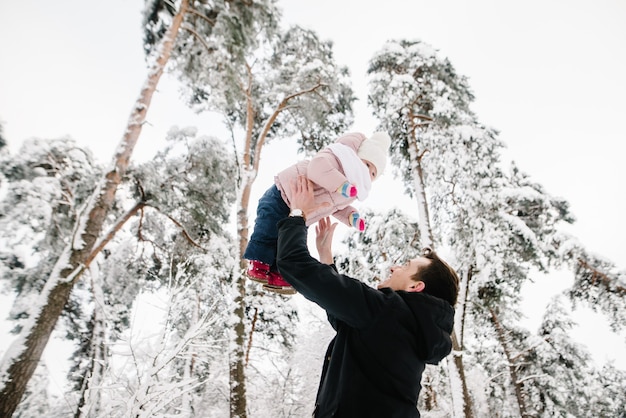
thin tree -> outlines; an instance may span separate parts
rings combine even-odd
[[[390,148],[392,159],[410,195],[416,196],[422,246],[435,247],[444,237],[435,238],[431,221],[429,202],[425,178],[436,173],[428,173],[423,163],[429,158],[438,158],[442,142],[448,141],[452,134],[452,127],[466,120],[469,112],[469,105],[473,97],[464,78],[457,76],[449,61],[438,58],[433,48],[419,41],[401,41],[389,41],[370,61],[368,72],[371,78],[368,100],[380,122],[381,128],[387,130],[394,139]],[[466,417],[473,417],[472,402],[464,372],[462,339],[458,334],[462,325],[463,309],[458,310],[452,337],[454,354],[452,364],[461,380],[463,412]],[[467,289],[472,274],[462,274],[464,281],[461,285],[462,289]]]
[[[228,39],[223,34],[224,28],[212,25],[209,21],[199,19],[197,24],[179,44],[181,52],[178,56],[176,69],[187,88],[186,96],[191,106],[200,111],[207,110],[223,115],[233,137],[233,144],[238,156],[237,228],[240,263],[232,275],[234,292],[233,347],[230,353],[231,397],[231,417],[243,417],[247,415],[245,378],[246,346],[251,340],[246,317],[247,281],[242,274],[248,263],[241,257],[247,245],[249,232],[248,216],[251,192],[260,166],[264,146],[272,140],[295,137],[303,150],[315,151],[331,141],[350,124],[353,96],[347,80],[347,69],[335,65],[331,42],[321,42],[315,33],[296,27],[281,32],[275,19],[279,14],[270,2],[249,7],[249,17],[237,22],[240,42],[215,43],[215,38]]]

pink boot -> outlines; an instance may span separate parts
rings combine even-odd
[[[267,283],[269,279],[270,267],[268,264],[255,260],[249,260],[249,266],[247,271],[247,275],[251,280],[263,283]]]
[[[262,286],[266,290],[285,295],[292,295],[297,293],[295,289],[288,283],[287,283],[279,273],[275,271],[270,271],[269,276],[268,282]]]

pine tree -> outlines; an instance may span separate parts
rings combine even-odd
[[[295,26],[281,32],[276,18],[279,14],[271,1],[255,3],[235,2],[229,7],[247,8],[248,13],[236,21],[226,19],[218,25],[219,19],[210,18],[225,12],[219,7],[211,8],[203,4],[194,4],[197,19],[192,30],[177,45],[178,51],[175,70],[186,87],[185,96],[192,107],[199,111],[208,110],[223,115],[233,137],[239,165],[237,215],[239,253],[243,254],[247,245],[249,230],[248,214],[251,190],[259,168],[263,146],[273,140],[296,137],[303,150],[316,151],[336,137],[351,121],[351,105],[354,97],[347,81],[347,70],[334,64],[331,42],[321,42],[315,33]],[[260,330],[259,315],[264,316],[257,308],[263,304],[256,299],[249,300],[246,280],[241,274],[247,267],[247,262],[241,258],[239,266],[233,273],[236,297],[235,304],[234,348],[231,354],[231,416],[246,416],[245,364],[251,335],[248,331],[253,323]],[[229,30],[237,33],[238,37],[228,37]]]
[[[468,106],[473,98],[465,79],[457,75],[449,62],[438,57],[435,50],[422,41],[389,41],[381,50],[375,53],[369,64],[370,86],[368,101],[380,122],[380,127],[389,132],[393,139],[390,150],[393,163],[409,194],[417,197],[421,241],[423,246],[435,247],[435,236],[432,229],[427,183],[428,179],[435,179],[440,172],[429,173],[429,160],[444,158],[443,148],[454,141],[457,127],[473,120]],[[471,403],[462,360],[462,340],[457,326],[453,335],[457,374],[461,379],[465,416],[473,416]],[[432,196],[445,196],[454,200],[456,189],[452,186],[455,179],[444,175],[440,180],[445,183],[440,193],[435,192]],[[463,319],[463,308],[456,314]],[[467,281],[461,285],[467,289]],[[470,274],[462,274],[466,279]]]
[[[126,170],[154,91],[160,77],[178,39],[179,29],[182,27],[196,39],[200,39],[198,29],[194,24],[202,23],[209,26],[209,33],[214,26],[216,35],[207,46],[207,51],[213,50],[209,44],[220,45],[221,51],[226,51],[233,56],[240,56],[254,44],[258,29],[266,27],[265,23],[273,14],[268,6],[272,2],[218,2],[212,5],[194,1],[191,8],[189,0],[181,0],[178,9],[169,3],[158,1],[147,1],[145,25],[148,33],[155,29],[155,36],[146,36],[146,50],[154,50],[155,56],[150,56],[152,71],[134,109],[120,147],[113,161],[113,169],[109,171],[103,182],[103,192],[94,194],[94,201],[86,211],[89,221],[77,224],[86,225],[85,244],[80,250],[72,251],[69,246],[67,254],[71,259],[69,263],[61,262],[59,266],[71,265],[68,269],[58,268],[62,277],[72,273],[71,279],[58,286],[58,282],[54,280],[47,281],[55,294],[54,299],[62,303],[46,304],[54,311],[43,315],[44,338],[39,338],[40,332],[33,333],[26,345],[30,351],[21,358],[38,358],[40,354],[62,308],[63,302],[82,273],[102,248],[104,241],[96,243],[121,178]],[[9,369],[8,385],[2,395],[10,397],[10,402],[2,402],[8,412],[14,409],[29,378],[34,362],[30,361],[26,364],[23,360],[17,365],[11,365],[11,360],[6,362]],[[245,413],[245,404],[234,402],[239,412]],[[174,53],[183,53],[182,49],[178,46]],[[169,13],[174,18],[162,20]],[[74,272],[74,263],[81,266]],[[11,376],[20,375],[19,379]],[[61,297],[56,297],[57,291]]]
[[[228,306],[229,295],[225,288],[234,264],[233,249],[224,227],[228,220],[230,207],[234,199],[234,160],[217,139],[197,138],[195,129],[171,129],[168,135],[169,146],[150,161],[129,170],[127,206],[133,206],[134,201],[143,203],[137,219],[128,226],[109,247],[109,255],[101,264],[100,272],[92,281],[94,288],[101,286],[101,302],[94,304],[94,316],[101,305],[104,312],[99,316],[111,318],[103,335],[88,341],[90,346],[122,345],[122,334],[127,333],[132,305],[140,294],[165,293],[167,301],[163,328],[159,330],[164,337],[157,350],[145,350],[152,355],[144,360],[149,364],[163,364],[155,369],[145,369],[140,361],[136,362],[136,370],[129,370],[127,376],[137,376],[137,381],[129,379],[125,393],[116,394],[114,389],[104,389],[119,385],[119,378],[111,382],[108,357],[101,359],[95,356],[89,363],[101,372],[100,376],[90,372],[75,373],[83,382],[85,411],[97,410],[104,405],[98,401],[104,391],[110,399],[124,399],[132,391],[132,398],[123,402],[132,414],[133,407],[143,411],[162,411],[177,407],[191,412],[202,399],[202,390],[207,384],[211,359],[227,348],[218,342],[224,340],[222,323],[226,320],[222,313]],[[84,390],[94,386],[99,389],[90,392]],[[94,381],[85,384],[84,376]],[[161,390],[162,396],[154,397]]]
[[[562,257],[572,247],[566,243],[560,251],[554,243],[562,236],[559,224],[573,222],[567,202],[552,197],[513,165],[508,172],[502,170],[499,152],[502,147],[497,132],[480,124],[470,108],[473,97],[465,78],[457,74],[449,62],[438,57],[435,50],[419,41],[390,41],[370,60],[370,89],[369,102],[380,121],[380,127],[392,133],[392,161],[408,193],[417,197],[422,245],[450,246],[454,262],[462,277],[453,341],[455,355],[450,357],[450,377],[460,377],[460,393],[453,392],[455,414],[474,417],[482,408],[475,402],[483,396],[470,392],[469,374],[475,374],[472,364],[464,361],[467,354],[487,363],[494,348],[509,366],[503,378],[497,379],[499,392],[508,400],[513,399],[519,409],[512,414],[533,415],[532,408],[527,401],[529,385],[522,385],[515,362],[516,352],[524,348],[509,337],[518,333],[514,324],[520,316],[519,290],[535,270],[545,272],[561,263]],[[609,306],[622,306],[611,295],[621,295],[619,280],[599,280],[597,273],[592,283],[603,282],[610,296],[606,298]],[[492,345],[471,346],[485,337],[484,331],[491,327]]]
[[[538,335],[531,335],[527,331],[514,327],[507,327],[506,332],[509,346],[514,354],[507,364],[515,369],[517,380],[513,383],[521,388],[525,396],[525,416],[619,416],[619,410],[624,398],[619,381],[624,378],[624,373],[616,370],[610,365],[605,366],[604,371],[596,369],[589,353],[581,344],[573,341],[570,335],[573,324],[564,294],[554,298],[546,310]],[[492,410],[499,410],[499,405],[492,405]],[[612,392],[614,396],[606,396]]]
[[[95,163],[90,152],[79,148],[72,139],[44,140],[32,139],[25,142],[15,155],[6,154],[2,160],[2,173],[6,181],[7,192],[0,203],[0,228],[3,232],[2,236],[4,252],[0,256],[3,267],[2,279],[10,288],[15,298],[10,315],[14,322],[14,332],[19,333],[32,320],[30,309],[45,284],[44,278],[50,275],[63,247],[71,238],[77,209],[84,205],[88,199],[101,170]],[[21,411],[29,410],[34,397],[43,397],[41,391],[32,389],[37,385],[42,373],[38,372],[26,393]],[[80,309],[80,303],[73,294],[62,317],[66,323],[74,322]]]
[[[215,139],[197,138],[194,129],[170,131],[170,147],[148,162],[131,168],[121,184],[112,215],[120,215],[110,229],[115,232],[106,249],[86,273],[87,280],[78,282],[64,313],[67,337],[78,342],[69,379],[75,384],[73,393],[65,394],[77,406],[73,416],[96,416],[106,410],[116,412],[115,405],[136,406],[143,410],[162,410],[168,406],[182,404],[183,395],[192,387],[197,391],[207,383],[208,366],[227,348],[214,341],[224,341],[223,314],[230,300],[224,288],[235,264],[231,239],[224,238],[231,206],[235,196],[233,156]],[[56,258],[56,253],[72,233],[74,212],[66,208],[77,207],[92,194],[99,171],[93,163],[90,153],[79,148],[70,140],[43,141],[33,140],[26,143],[17,155],[3,159],[3,174],[8,180],[9,190],[1,202],[3,215],[0,219],[1,229],[14,232],[2,237],[13,251],[1,254],[5,281],[10,281],[17,295],[13,310],[17,327],[29,318],[25,307],[41,287],[40,279],[53,264],[41,260]],[[164,288],[172,295],[171,307],[163,332],[169,344],[145,363],[152,364],[171,356],[165,367],[146,370],[140,362],[127,376],[137,376],[144,386],[130,380],[126,390],[119,392],[119,370],[111,366],[111,346],[120,345],[132,321],[132,307],[141,293],[152,293]],[[46,393],[29,389],[18,411],[31,411]],[[140,394],[157,392],[164,385],[177,385],[177,391],[167,391],[169,402],[164,406],[160,400]],[[163,374],[182,358],[187,359],[172,376],[187,376],[186,379],[169,379]],[[189,410],[201,401],[190,400],[186,402]],[[136,390],[134,400],[128,400],[128,390]]]
[[[31,139],[26,141],[15,156],[7,154],[2,161],[2,172],[7,184],[7,192],[1,203],[2,209],[0,219],[6,251],[0,257],[5,267],[3,277],[8,283],[16,296],[11,315],[15,321],[15,332],[21,331],[30,319],[29,309],[34,297],[41,291],[45,284],[45,279],[52,271],[56,259],[61,255],[62,245],[70,241],[77,208],[85,204],[101,169],[95,163],[90,153],[79,148],[72,139],[46,140]]]
[[[377,283],[387,278],[391,266],[402,263],[414,256],[422,249],[417,221],[408,218],[400,209],[393,209],[383,214],[366,209],[362,214],[364,218],[368,220],[368,226],[364,232],[353,232],[347,235],[344,241],[346,248],[335,256],[335,262],[339,270],[352,277],[356,277],[373,286]]]

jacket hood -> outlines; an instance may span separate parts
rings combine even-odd
[[[417,345],[420,358],[426,363],[431,364],[437,364],[451,352],[452,347],[451,334],[454,322],[454,310],[448,302],[425,293],[405,292],[398,292],[413,313],[416,323],[419,328]]]

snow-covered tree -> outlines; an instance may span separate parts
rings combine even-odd
[[[22,418],[38,416],[48,416],[54,418],[64,416],[54,407],[54,403],[47,394],[50,381],[50,372],[47,367],[43,366],[37,368],[25,393],[22,401],[13,416],[17,418]]]
[[[388,277],[391,266],[404,263],[408,259],[413,258],[420,253],[422,247],[417,222],[408,218],[403,212],[396,208],[384,213],[377,213],[367,209],[362,212],[363,217],[369,221],[365,232],[354,232],[347,235],[344,241],[345,248],[335,256],[335,262],[339,270],[348,275],[355,277],[373,286]]]
[[[620,382],[611,382],[611,375],[604,376],[601,370],[596,369],[587,350],[571,338],[571,330],[575,324],[570,317],[571,312],[564,297],[556,296],[548,306],[538,333],[540,343],[532,344],[520,363],[520,378],[528,380],[527,389],[530,403],[538,416],[620,416],[617,412],[619,405],[623,408],[625,396],[623,391],[613,385]],[[611,366],[607,364],[605,371],[611,370]],[[622,372],[622,384],[623,386],[624,373]],[[607,396],[612,392],[614,396]]]
[[[208,381],[201,370],[226,349],[223,323],[231,298],[225,289],[235,264],[231,240],[224,237],[231,206],[235,197],[234,158],[217,139],[197,138],[194,129],[171,129],[169,136],[169,147],[147,163],[131,168],[121,187],[112,215],[120,215],[111,228],[112,237],[105,251],[89,269],[86,280],[77,284],[65,312],[67,337],[77,343],[70,375],[75,391],[66,395],[77,407],[73,416],[101,416],[105,403],[110,410],[110,400],[146,408],[166,408],[151,398],[136,394],[135,401],[127,401],[128,391],[154,390],[147,380],[158,377],[160,385],[171,384],[182,390],[192,384],[197,389]],[[34,140],[26,143],[16,156],[3,160],[3,173],[10,181],[2,206],[0,221],[3,230],[13,232],[4,235],[2,244],[3,286],[17,293],[14,311],[18,326],[28,319],[26,305],[39,292],[41,275],[49,274],[56,253],[72,233],[74,210],[91,194],[97,173],[88,152],[80,149],[70,140],[42,141]],[[173,376],[187,376],[187,380],[164,379],[162,369],[147,371],[142,363],[127,376],[135,376],[147,386],[129,384],[125,392],[112,396],[108,385],[119,387],[119,370],[112,368],[110,347],[120,343],[132,322],[131,314],[138,295],[157,291],[167,288],[173,306],[164,319],[165,325],[162,331],[168,341],[148,363],[158,363],[162,357],[173,356],[167,363],[171,367],[186,353],[188,359]],[[182,405],[183,401],[172,392],[168,404]],[[201,339],[212,356],[199,349]],[[37,396],[45,397],[45,392],[29,395],[30,402]],[[187,410],[199,402],[187,401]]]
[[[66,139],[48,140],[30,139],[25,142],[15,155],[6,154],[2,160],[2,174],[7,183],[4,198],[1,202],[0,219],[3,243],[0,258],[8,269],[3,279],[9,281],[11,290],[20,295],[30,298],[34,292],[39,292],[45,284],[45,278],[50,272],[62,249],[61,243],[67,242],[67,235],[74,225],[76,212],[87,201],[101,169],[96,165],[90,152],[82,149],[76,145],[75,140]],[[27,318],[27,307],[33,300],[18,301],[11,314],[15,318]]]
[[[0,414],[10,416],[16,409],[36,368],[43,351],[55,326],[69,299],[73,288],[107,241],[101,235],[114,200],[117,189],[126,170],[143,125],[152,97],[169,56],[188,5],[188,0],[182,0],[179,12],[172,21],[155,58],[146,82],[132,110],[127,127],[111,164],[105,171],[98,186],[85,204],[80,208],[75,208],[75,224],[72,235],[61,252],[42,289],[38,300],[30,306],[29,322],[25,324],[20,334],[5,355],[0,366]]]
[[[615,332],[623,330],[626,323],[626,270],[619,270],[615,263],[599,255],[590,252],[576,238],[564,232],[552,236],[552,243],[560,261],[574,272],[574,281],[568,292],[569,297],[574,305],[582,302],[596,312],[602,312],[608,319],[611,327]]]
[[[303,150],[315,151],[332,140],[351,123],[351,106],[354,99],[347,77],[347,70],[334,62],[331,43],[321,41],[314,32],[297,27],[281,30],[278,23],[279,12],[271,0],[262,2],[225,2],[227,8],[218,2],[193,4],[193,22],[188,22],[186,36],[179,39],[174,69],[186,87],[185,96],[190,105],[199,111],[212,111],[222,115],[231,131],[239,165],[237,215],[239,253],[243,254],[248,242],[249,228],[248,216],[251,190],[259,168],[263,146],[273,140],[296,137]],[[263,305],[256,298],[251,302],[248,298],[247,282],[241,273],[248,266],[243,258],[234,273],[236,292],[234,315],[233,348],[231,355],[231,415],[243,417],[246,413],[245,360],[252,322],[258,330],[263,324],[254,321],[267,316],[257,308]],[[232,10],[245,10],[238,20],[227,18]],[[158,37],[158,26],[152,25],[147,39]],[[239,38],[229,37],[230,32],[238,34]],[[287,321],[275,325],[289,325]]]
[[[230,296],[226,289],[234,263],[232,240],[226,236],[225,226],[234,197],[234,161],[222,143],[215,139],[197,138],[195,129],[175,129],[168,134],[169,147],[150,161],[130,170],[129,207],[133,201],[144,203],[137,220],[130,224],[126,234],[119,234],[120,239],[111,245],[110,254],[102,264],[99,275],[105,309],[103,316],[115,319],[107,322],[115,326],[106,330],[107,340],[102,345],[120,344],[121,334],[129,331],[120,322],[130,323],[131,304],[140,292],[147,294],[164,291],[167,300],[162,329],[154,325],[163,338],[148,359],[149,364],[161,364],[158,368],[146,369],[143,362],[137,361],[128,376],[137,376],[137,381],[129,381],[127,391],[133,392],[132,401],[126,401],[127,408],[158,411],[182,407],[191,417],[201,401],[212,359],[225,351],[224,322]],[[168,384],[177,389],[168,394],[168,403],[154,394],[160,390],[167,392]],[[108,376],[101,376],[99,390],[90,392],[91,396],[99,397]],[[80,377],[90,374],[78,373]]]
[[[465,78],[457,75],[449,61],[440,59],[432,47],[422,42],[401,40],[387,42],[381,50],[375,53],[369,64],[370,88],[368,100],[380,122],[380,128],[389,132],[393,139],[390,149],[392,161],[409,194],[417,197],[421,242],[423,246],[437,247],[434,242],[445,243],[444,237],[434,235],[431,220],[430,196],[446,196],[454,202],[457,190],[453,183],[455,179],[436,172],[436,165],[445,154],[444,150],[459,139],[457,127],[469,124],[473,119],[468,107],[473,98]],[[462,337],[456,329],[453,336],[457,374],[461,378],[463,398],[461,403],[464,407],[466,416],[472,416],[471,398],[464,376]],[[444,189],[434,189],[432,195],[427,194],[428,182],[439,180]],[[462,308],[456,315],[463,319]],[[433,174],[429,170],[430,166],[435,167]],[[445,167],[445,162],[437,167]],[[462,274],[467,279],[469,275]]]
[[[466,345],[484,338],[484,328],[492,328],[493,345],[509,365],[515,349],[507,338],[520,314],[520,289],[536,270],[546,272],[549,268],[560,265],[563,257],[554,243],[560,238],[559,224],[573,222],[567,202],[550,196],[540,185],[534,183],[513,164],[508,171],[502,169],[500,158],[501,142],[496,131],[480,124],[470,108],[473,98],[465,78],[458,75],[448,61],[438,57],[437,51],[420,41],[390,41],[370,60],[370,94],[368,99],[380,121],[380,128],[391,132],[393,140],[391,150],[395,172],[405,184],[408,193],[417,197],[420,231],[423,244],[450,249],[452,260],[462,278],[453,339],[454,353],[449,362],[452,377],[458,376],[461,381],[455,394],[454,409],[457,415],[476,416],[478,409],[474,404],[479,397],[472,394],[466,376],[474,373],[463,359],[474,350]],[[510,365],[502,382],[501,393],[511,389],[520,414],[525,415],[528,410],[526,389],[518,383],[516,368]],[[604,280],[608,304],[613,307],[622,306],[613,296],[620,297],[623,290],[618,280]],[[476,346],[479,351],[472,354],[478,359],[489,357]],[[595,279],[586,279],[590,283],[602,282],[596,273]]]
[[[272,13],[250,13],[264,10],[265,3],[241,1],[216,2],[217,5],[194,1],[191,8],[189,0],[182,0],[176,5],[169,2],[147,1],[145,22],[148,33],[153,30],[159,35],[145,41],[153,53],[149,57],[151,72],[129,119],[129,123],[113,161],[112,168],[106,172],[101,188],[96,191],[91,202],[84,211],[84,218],[77,221],[77,237],[82,238],[73,242],[74,246],[68,246],[55,271],[63,280],[48,280],[48,302],[43,301],[44,310],[35,322],[36,331],[25,330],[24,337],[25,345],[20,340],[14,347],[24,347],[25,351],[13,350],[13,357],[4,362],[3,382],[8,382],[0,394],[3,406],[7,412],[14,410],[32,372],[41,353],[73,286],[101,249],[105,240],[97,242],[121,179],[126,170],[157,84],[171,53],[184,20],[184,26],[188,33],[198,33],[192,24],[200,22],[221,28],[215,43],[224,45],[235,55],[240,56],[239,48],[244,48],[256,40],[257,29],[265,27],[264,23],[248,25],[257,18],[272,16]],[[167,30],[161,23],[166,22]]]
[[[482,370],[482,387],[488,395],[478,411],[481,415],[506,417],[601,416],[620,416],[618,411],[623,402],[624,396],[619,386],[624,378],[624,373],[609,365],[600,370],[595,367],[587,350],[570,336],[573,325],[565,296],[561,295],[553,299],[546,310],[538,334],[534,334],[494,315],[489,324],[485,324],[476,355]]]

